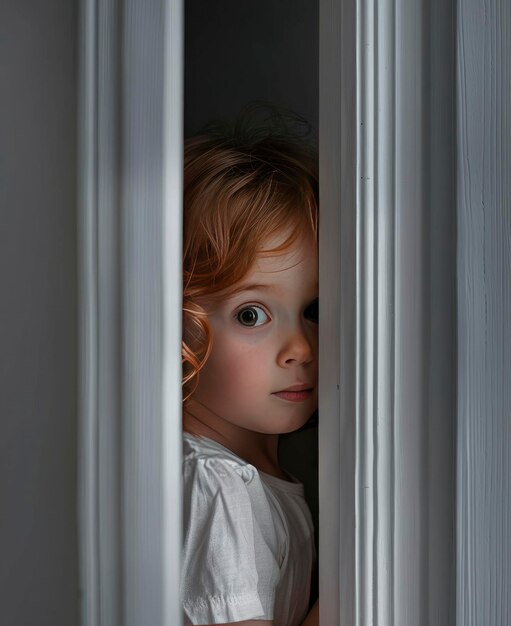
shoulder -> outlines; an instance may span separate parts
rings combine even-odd
[[[269,619],[273,617],[274,592],[280,576],[277,543],[268,501],[256,468],[245,462],[214,442],[198,441],[190,438],[184,440],[183,457],[183,511],[182,594],[185,613],[192,623],[213,623],[236,622],[254,618]]]
[[[183,459],[183,515],[185,542],[192,540],[194,535],[203,537],[222,536],[226,542],[225,529],[230,529],[231,537],[237,543],[236,534],[244,538],[250,536],[255,537],[256,543],[264,542],[273,552],[277,552],[277,538],[274,517],[274,504],[256,468],[215,442],[190,437],[185,440]]]
[[[218,444],[210,440],[187,436],[183,436],[183,483],[185,494],[192,489],[194,485],[198,485],[204,496],[213,496],[221,489],[227,492],[247,491],[247,486],[260,482],[256,468]]]
[[[183,458],[183,508],[185,527],[191,522],[195,526],[202,520],[207,524],[213,515],[219,519],[230,520],[231,524],[246,525],[253,517],[262,515],[266,518],[271,517],[270,506],[267,495],[257,469],[218,444],[210,440],[189,437],[184,439]]]

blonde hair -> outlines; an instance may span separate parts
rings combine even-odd
[[[286,250],[301,236],[311,236],[317,243],[318,223],[318,191],[317,160],[313,152],[293,135],[272,132],[247,134],[238,127],[231,135],[210,126],[210,132],[185,140],[184,157],[184,230],[183,253],[183,333],[182,354],[184,403],[191,397],[199,381],[199,372],[206,362],[211,350],[211,332],[205,311],[199,303],[203,299],[214,299],[220,291],[224,297],[250,271],[263,242],[277,233],[286,233],[287,237],[282,244],[267,252],[277,254]]]

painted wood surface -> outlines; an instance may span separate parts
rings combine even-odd
[[[80,74],[80,376],[80,478],[81,622],[83,626],[156,624],[178,626],[182,614],[179,592],[181,537],[181,326],[182,100],[182,1],[86,0],[81,5]]]
[[[429,2],[359,1],[321,4],[320,160],[322,228],[320,274],[321,309],[320,334],[320,579],[322,620],[330,626],[353,624],[360,626],[448,626],[454,621],[454,454],[456,333],[455,328],[455,153],[454,2]],[[335,398],[334,385],[339,381],[339,398]]]
[[[511,184],[511,2],[497,1],[458,0],[457,69],[458,155],[458,438],[457,467],[457,625],[462,626],[508,626],[511,619]]]
[[[355,624],[356,563],[355,558],[356,524],[355,515],[356,423],[355,313],[356,309],[356,24],[356,2],[352,0],[320,0],[320,114],[319,153],[321,215],[320,224],[320,256],[319,393],[319,518],[320,522],[319,551],[320,623],[333,626]]]

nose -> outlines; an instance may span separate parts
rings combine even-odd
[[[303,365],[312,362],[316,356],[315,343],[312,337],[308,337],[302,328],[296,328],[292,333],[288,335],[285,341],[280,348],[277,359],[278,363],[281,367],[289,367],[293,365]]]

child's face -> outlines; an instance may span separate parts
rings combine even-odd
[[[200,382],[193,396],[207,409],[204,421],[210,416],[212,426],[230,429],[240,427],[257,432],[277,434],[296,430],[305,423],[317,407],[317,354],[318,332],[317,320],[318,266],[315,247],[312,242],[301,240],[279,256],[259,257],[249,273],[240,283],[238,292],[216,304],[204,304],[212,329],[212,352],[200,375]],[[281,393],[285,390],[296,385],[302,385],[303,391]],[[275,238],[265,244],[264,249],[273,247],[281,238]]]

